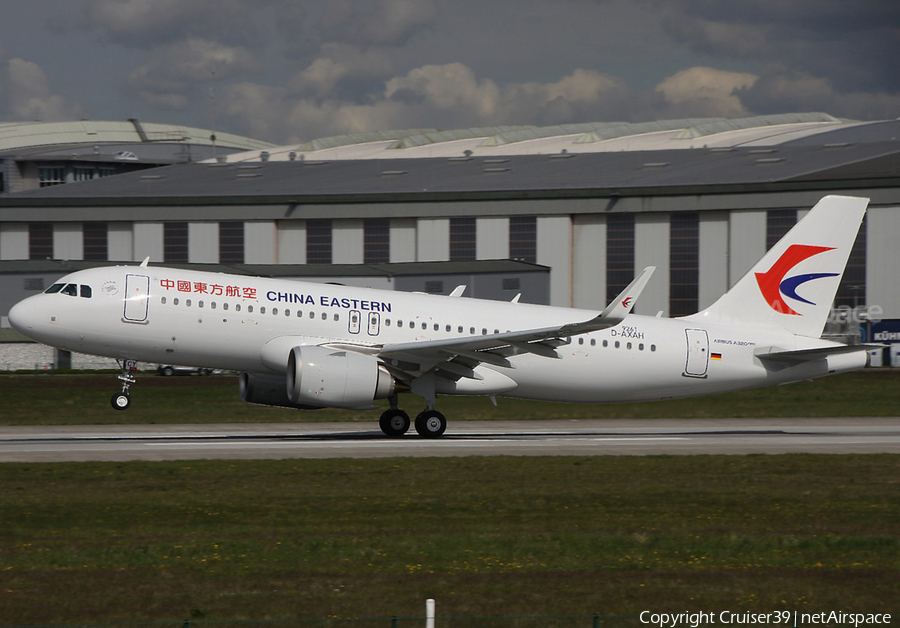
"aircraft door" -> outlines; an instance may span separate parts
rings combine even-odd
[[[381,321],[380,313],[376,312],[369,312],[368,317],[368,335],[373,336],[377,336],[380,332],[380,319]]]
[[[125,286],[124,317],[124,322],[140,323],[144,323],[148,321],[148,314],[150,281],[149,277],[144,275],[127,274]]]
[[[683,375],[689,377],[705,378],[707,375],[709,356],[709,346],[708,335],[705,330],[695,329],[686,329],[687,348],[686,366]]]
[[[361,314],[359,310],[351,310],[350,312],[348,326],[348,332],[351,334],[359,334],[361,326]]]

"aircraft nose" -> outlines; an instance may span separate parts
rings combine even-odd
[[[33,327],[35,319],[35,304],[30,297],[14,305],[10,310],[8,316],[9,323],[13,329],[25,335],[29,335],[28,333]]]

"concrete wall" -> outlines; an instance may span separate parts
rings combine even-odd
[[[633,310],[639,314],[654,315],[661,310],[666,317],[669,312],[669,252],[670,230],[668,214],[637,214],[635,222],[635,274],[639,274],[646,267],[655,266],[656,270]]]
[[[0,223],[0,259],[7,260],[24,260],[29,258],[29,235],[27,223]]]

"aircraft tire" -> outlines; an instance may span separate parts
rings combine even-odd
[[[415,427],[418,434],[424,438],[438,438],[443,435],[447,427],[447,421],[443,414],[434,409],[424,411],[417,416],[415,423]]]
[[[410,419],[407,413],[397,408],[393,408],[386,411],[381,415],[379,423],[380,427],[384,434],[390,437],[397,437],[401,436],[407,432],[410,426]]]
[[[120,392],[113,395],[111,399],[111,404],[113,408],[120,411],[125,410],[129,408],[131,404],[131,400],[129,394]]]

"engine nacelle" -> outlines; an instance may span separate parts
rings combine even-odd
[[[320,409],[320,406],[310,406],[292,403],[287,395],[286,380],[285,375],[272,375],[249,373],[241,373],[239,379],[239,390],[240,398],[245,402],[262,405],[300,409]]]
[[[395,381],[385,367],[379,364],[375,357],[350,351],[328,348],[320,346],[305,345],[293,348],[288,356],[286,392],[290,401],[295,404],[308,404],[321,407],[362,408],[371,407],[373,400],[390,397],[395,391]]]

